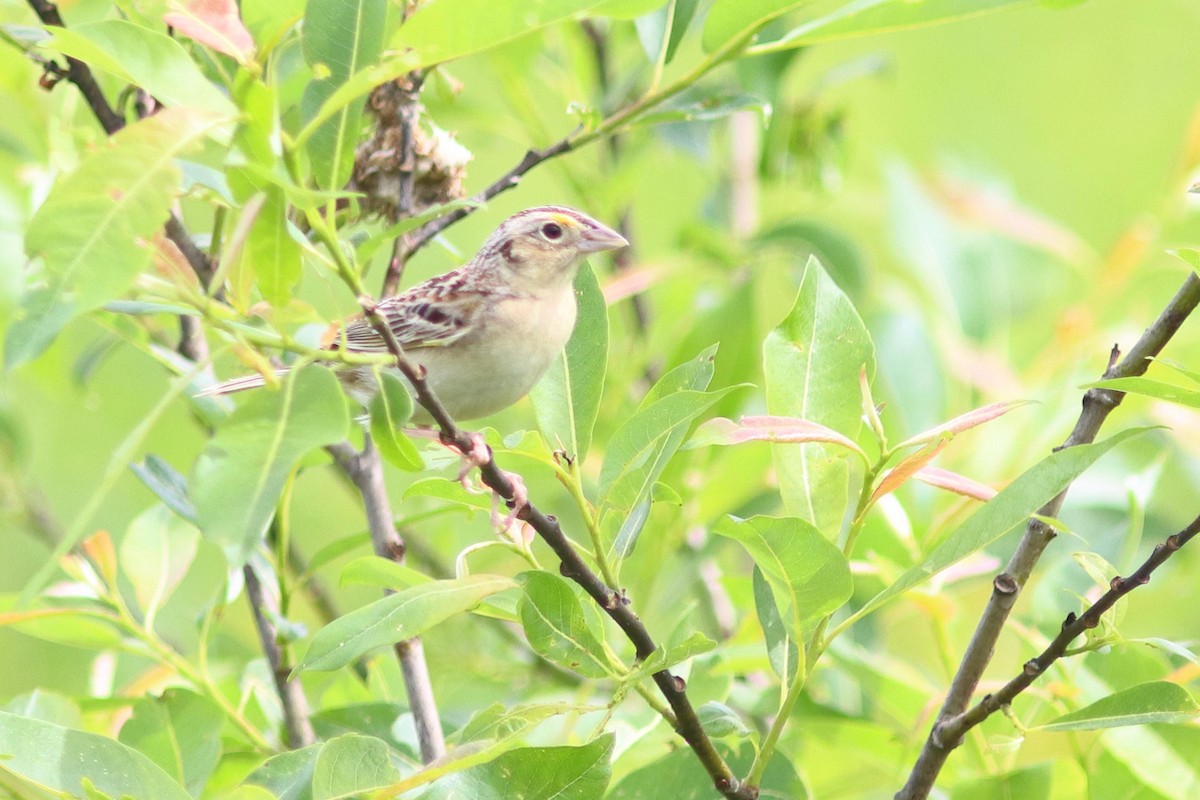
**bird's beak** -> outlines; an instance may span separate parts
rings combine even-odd
[[[593,222],[590,226],[586,227],[582,234],[578,243],[579,252],[589,253],[613,250],[628,246],[629,242],[621,235],[615,231],[599,223]]]

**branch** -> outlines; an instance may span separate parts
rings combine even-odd
[[[316,739],[309,717],[309,707],[302,687],[298,680],[290,680],[291,666],[287,662],[278,637],[278,631],[275,621],[280,612],[276,598],[265,590],[250,564],[246,564],[243,568],[247,597],[250,603],[259,635],[283,708],[289,748],[296,749],[312,744]]]
[[[406,75],[406,82],[398,85],[400,92],[400,101],[397,108],[399,125],[400,139],[398,146],[402,155],[396,202],[396,219],[404,219],[414,215],[414,175],[416,167],[416,147],[414,133],[419,113],[419,98],[425,76],[424,71],[416,70]],[[405,235],[397,236],[380,295],[386,297],[396,294],[410,252]]]
[[[937,735],[941,725],[964,713],[991,658],[995,644],[1020,593],[1042,553],[1055,536],[1055,531],[1035,517],[1029,523],[1005,570],[994,578],[992,594],[950,686],[944,703],[905,785],[896,795],[896,800],[917,800],[927,797],[950,752],[958,743],[957,739],[947,740]],[[1158,354],[1200,302],[1200,278],[1191,272],[1158,318],[1141,336],[1126,356],[1118,362],[1119,352],[1114,346],[1104,379],[1139,376],[1147,370],[1149,358]],[[1092,388],[1085,393],[1081,412],[1074,429],[1059,449],[1092,442],[1108,416],[1122,401],[1124,393],[1106,389]],[[1057,517],[1067,494],[1065,490],[1036,512],[1042,517]]]
[[[517,518],[528,523],[559,557],[561,575],[578,584],[618,626],[635,647],[636,657],[644,661],[656,651],[657,645],[641,621],[621,594],[608,586],[587,565],[565,536],[556,518],[545,514],[530,501],[517,510]],[[674,715],[673,727],[693,750],[720,793],[731,800],[754,800],[758,795],[757,788],[739,782],[704,730],[687,696],[685,681],[665,669],[652,674],[653,679],[668,702]],[[416,399],[429,413],[439,428],[442,440],[465,454],[475,450],[476,436],[460,429],[425,381],[425,369],[409,360],[391,329],[377,309],[377,302],[367,296],[359,296],[359,302],[366,318],[385,341],[399,369],[412,386]],[[489,447],[486,461],[480,467],[482,482],[505,500],[511,509],[514,505],[515,487],[508,474],[499,468]]]
[[[964,713],[938,723],[930,735],[944,742],[957,742],[968,731],[999,709],[1008,705],[1054,663],[1065,654],[1071,642],[1086,631],[1099,625],[1102,615],[1133,590],[1148,583],[1153,572],[1200,532],[1200,516],[1185,528],[1154,547],[1152,553],[1141,566],[1127,577],[1117,577],[1112,580],[1109,590],[1081,615],[1068,614],[1059,633],[1040,655],[1026,662],[1021,673],[996,692],[985,696],[981,701]]]
[[[361,493],[374,549],[378,556],[402,563],[405,555],[405,546],[395,526],[385,485],[381,458],[370,437],[366,435],[363,452],[359,453],[346,442],[326,448]],[[410,706],[414,719],[422,761],[427,764],[445,754],[445,742],[422,646],[418,637],[396,643],[394,647],[401,666]]]

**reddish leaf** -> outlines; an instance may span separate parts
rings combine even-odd
[[[929,444],[904,459],[886,474],[871,496],[871,503],[875,502],[881,497],[893,491],[906,482],[917,472],[936,456],[948,444],[949,439],[945,438]]]
[[[997,490],[959,474],[935,467],[925,467],[913,474],[914,478],[935,487],[940,488],[971,498],[986,502],[997,494]]]
[[[190,38],[215,50],[235,58],[240,64],[246,64],[253,60],[255,48],[252,38],[240,19],[236,0],[191,0],[184,5],[164,15],[164,22]]]
[[[1008,401],[995,403],[975,409],[928,430],[914,436],[897,445],[898,448],[925,443],[948,434],[956,434],[982,424],[998,417],[1017,407],[1029,404],[1030,401]]]
[[[864,457],[863,451],[852,440],[827,427],[797,418],[774,416],[745,416],[738,422],[725,418],[716,418],[701,424],[686,446],[688,449],[708,445],[733,445],[755,441],[770,442],[780,444],[815,443],[835,444],[847,448]]]

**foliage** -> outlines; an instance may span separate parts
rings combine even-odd
[[[1200,89],[1158,77],[1192,68],[1196,15],[1181,2],[1139,12],[1136,23],[1102,3],[719,0],[283,0],[84,0],[63,7],[66,27],[46,24],[46,4],[0,0],[0,251],[9,267],[0,274],[0,508],[11,534],[0,621],[0,795],[155,798],[553,798],[885,797],[902,786],[1002,567],[1026,529],[1052,534],[982,680],[999,686],[1192,515],[1200,445],[1197,334],[1186,327],[1146,374],[1103,374],[1113,341],[1126,353],[1199,261],[1198,224],[1180,189],[1200,165]],[[548,202],[577,206],[624,230],[634,249],[584,267],[576,285],[580,318],[569,345],[528,399],[486,421],[483,438],[604,586],[603,602],[544,535],[456,479],[458,456],[403,430],[415,408],[388,355],[322,350],[323,329],[363,308],[396,264],[406,285],[460,264],[507,213]],[[1194,546],[1114,606],[1034,686],[969,732],[937,780],[954,798],[1195,797],[1199,787]],[[371,213],[364,174],[398,154],[413,181],[395,219]],[[431,759],[410,666],[420,636],[448,752]],[[1127,399],[1101,436],[1060,449],[1087,390],[1091,398]],[[379,459],[408,559],[378,537],[378,503],[359,493]],[[355,364],[379,387],[365,408],[342,391],[332,369]],[[266,388],[230,399],[201,394],[217,377],[259,372]],[[414,124],[386,120],[374,88],[391,80]],[[1130,40],[1129,64],[1114,64],[1104,33]],[[87,65],[99,95],[84,97],[68,64]],[[115,110],[112,136],[95,123],[97,96]],[[1070,488],[1062,513],[1045,509]]]

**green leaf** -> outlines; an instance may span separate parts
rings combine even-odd
[[[404,433],[402,428],[412,416],[414,407],[412,398],[403,380],[391,371],[381,370],[376,373],[380,388],[372,398],[369,405],[369,428],[371,436],[383,457],[395,467],[408,471],[420,471],[425,467],[424,462],[414,443]]]
[[[522,748],[510,751],[492,761],[463,771],[437,782],[425,796],[426,800],[554,800],[602,800],[610,778],[613,741],[613,734],[606,734],[581,747],[552,747]]]
[[[525,704],[507,708],[497,703],[473,715],[455,737],[459,744],[472,741],[502,740],[527,731],[544,721],[553,717],[566,714],[578,714],[603,708],[595,706],[584,706],[568,703],[547,703]]]
[[[80,797],[85,795],[85,782],[111,797],[153,798],[157,800],[190,800],[189,793],[150,759],[133,749],[110,738],[0,711],[0,753],[4,754],[3,767],[6,772],[51,791]]]
[[[788,635],[787,628],[779,612],[771,587],[759,567],[755,566],[752,575],[753,594],[757,616],[764,633],[764,644],[767,650],[768,660],[776,674],[786,686],[790,686],[796,678],[797,670],[801,660],[798,643]]]
[[[595,274],[590,266],[586,265],[579,271],[575,284],[578,312],[576,325],[564,351],[530,393],[540,431],[551,447],[565,449],[570,457],[582,461],[587,453],[598,414],[607,364],[609,330],[606,304]]]
[[[130,464],[131,471],[169,508],[184,519],[194,522],[196,514],[194,505],[188,496],[186,478],[161,457],[148,453],[141,464]]]
[[[740,542],[753,559],[770,586],[785,626],[794,640],[802,640],[805,623],[833,612],[851,597],[853,586],[848,563],[840,550],[808,523],[796,518],[777,518],[757,516],[749,519],[725,518],[717,524],[714,532]]]
[[[685,93],[665,102],[646,114],[638,116],[632,126],[637,127],[672,122],[712,121],[724,118],[738,111],[749,110],[758,112],[765,125],[772,113],[772,106],[768,101],[759,96],[742,92],[725,91],[699,95],[695,93]]]
[[[370,585],[395,590],[432,582],[434,580],[413,568],[401,563],[375,555],[358,557],[345,565],[340,572],[339,586],[360,585]]]
[[[1098,443],[1074,446],[1053,453],[1022,474],[983,506],[929,553],[921,563],[908,570],[896,581],[870,600],[853,615],[855,619],[862,617],[899,595],[923,583],[937,573],[988,546],[1018,525],[1023,523],[1042,506],[1056,496],[1098,459],[1118,444],[1148,429],[1129,429]]]
[[[204,76],[185,48],[176,39],[122,19],[109,19],[73,25],[69,28],[55,27],[49,28],[53,38],[46,45],[86,63],[89,67],[109,73],[148,92],[168,107],[205,109],[225,117],[232,117],[236,112],[234,104]]]
[[[963,781],[955,785],[953,793],[954,800],[1012,800],[1016,798],[1023,800],[1048,800],[1053,796],[1051,790],[1054,782],[1053,765],[1048,762],[1021,769],[1016,769],[1004,774]],[[1089,793],[1090,800],[1097,800],[1094,794]]]
[[[750,730],[732,708],[718,702],[710,701],[700,706],[697,710],[697,714],[702,726],[709,736],[717,738],[730,737],[745,737],[751,734]]]
[[[78,704],[72,699],[57,693],[41,689],[35,689],[30,692],[12,698],[1,710],[26,718],[30,718],[66,727],[74,727],[82,724],[82,715]]]
[[[323,748],[323,744],[315,744],[300,749],[281,753],[269,758],[245,778],[246,783],[267,788],[278,800],[311,800],[312,796],[311,786],[317,758]]]
[[[43,258],[51,279],[52,293],[47,309],[57,305],[67,291],[74,291],[74,312],[87,311],[119,296],[149,264],[153,249],[150,243],[165,222],[180,186],[181,174],[173,160],[199,143],[218,121],[211,113],[172,107],[122,129],[82,163],[78,169],[57,184],[31,221],[24,240],[30,258]]]
[[[321,748],[314,765],[312,783],[312,800],[339,800],[356,797],[363,793],[390,785],[399,777],[398,769],[391,763],[387,743],[377,738],[355,734],[348,734],[328,741]]]
[[[601,642],[588,626],[577,596],[568,582],[548,572],[532,571],[517,577],[525,591],[518,605],[518,613],[530,645],[535,652],[550,661],[586,676],[596,678],[608,676],[611,672]]]
[[[1090,730],[1155,723],[1186,723],[1200,716],[1200,706],[1185,688],[1177,684],[1164,681],[1155,681],[1138,685],[1118,692],[1095,702],[1083,708],[1063,715],[1039,728],[1046,731],[1067,731]]]
[[[198,797],[216,766],[221,753],[220,733],[225,715],[212,700],[187,690],[173,688],[164,691],[161,697],[135,703],[132,717],[122,726],[119,737],[120,742],[141,752],[187,789],[189,794]]]
[[[262,199],[240,252],[241,268],[250,270],[255,277],[256,283],[265,300],[276,307],[285,306],[291,297],[293,289],[301,277],[301,246],[288,219],[288,206],[283,189],[277,186],[268,186],[263,190]]]
[[[199,528],[224,548],[233,566],[243,564],[259,543],[274,512],[289,473],[300,458],[311,449],[345,439],[349,425],[345,397],[331,371],[311,364],[288,375],[279,391],[258,390],[221,428],[201,453],[190,479]]]
[[[680,747],[668,751],[666,755],[625,775],[607,795],[605,800],[684,800],[713,800],[718,796],[710,779],[703,770],[697,768],[696,756],[688,748]],[[762,778],[760,797],[773,800],[807,800],[809,793],[785,754],[780,749],[771,759]],[[743,741],[735,748],[725,747],[726,743],[717,743],[717,749],[736,774],[746,774],[754,760],[755,750],[750,742]],[[669,795],[663,788],[669,786]]]
[[[41,286],[30,289],[22,298],[19,312],[5,332],[4,349],[4,366],[7,370],[38,357],[47,349],[63,328],[76,314],[75,304],[68,298],[64,298],[63,286],[58,282],[53,286]]]
[[[675,0],[654,12],[640,17],[636,22],[636,29],[643,48],[652,62],[657,62],[661,57],[664,64],[671,61],[696,11],[698,0]],[[668,24],[670,27],[669,36],[665,36]],[[667,40],[665,44],[665,53],[663,52],[664,36]]]
[[[414,50],[418,58],[416,67],[429,66],[486,50],[541,28],[570,18],[601,4],[603,0],[440,0],[434,3],[423,4],[400,28],[392,43],[392,48],[400,50],[407,48]]]
[[[199,543],[200,533],[193,525],[177,516],[164,506],[156,505],[133,520],[120,544],[120,562],[122,574],[129,580],[143,616],[143,623],[148,630],[152,630],[157,611],[164,605],[186,574],[195,557]]]
[[[858,313],[815,258],[810,258],[802,276],[795,304],[783,321],[768,335],[763,347],[767,407],[770,415],[792,417],[823,425],[854,440],[861,426],[859,374],[864,365],[869,379],[874,371],[874,346]],[[819,444],[781,445],[772,445],[784,506],[788,514],[808,521],[830,539],[837,537],[848,500],[848,470],[843,449]]]
[[[351,662],[373,649],[414,637],[455,615],[472,609],[486,597],[514,586],[512,579],[494,575],[474,575],[461,579],[433,581],[417,585],[375,601],[340,617],[318,631],[296,670],[333,670]]]
[[[600,478],[603,505],[627,514],[626,523],[622,527],[614,546],[618,557],[625,557],[632,551],[649,511],[649,504],[654,485],[682,443],[692,422],[728,394],[742,387],[731,387],[714,392],[682,391],[669,395],[638,411],[613,434],[606,451]]]
[[[1141,395],[1195,408],[1200,408],[1200,390],[1191,389],[1143,377],[1126,377],[1106,380],[1088,384],[1081,388],[1101,388]]]
[[[604,0],[590,9],[590,15],[610,17],[617,19],[630,20],[635,19],[667,4],[669,0]]]
[[[820,42],[922,27],[968,18],[1033,4],[1037,0],[973,0],[966,2],[959,0],[859,0],[818,0],[818,2],[804,4],[807,21],[792,29],[778,40],[755,46],[754,53],[761,53],[811,45]]]
[[[792,9],[812,1],[810,0],[716,0],[706,16],[702,39],[702,44],[705,50],[711,52],[735,40],[748,35],[756,29]]]
[[[457,481],[439,477],[433,477],[419,480],[410,485],[403,494],[405,500],[416,497],[428,497],[444,500],[462,506],[467,509],[487,511],[492,510],[492,502],[488,496],[468,491]]]
[[[303,121],[311,120],[328,98],[354,75],[378,60],[383,48],[387,10],[387,0],[308,0],[302,31],[302,43],[305,60],[314,70],[316,77],[305,89],[301,104]],[[341,190],[349,178],[356,144],[360,134],[362,115],[362,104],[352,103],[342,107],[305,142],[315,178],[321,189]]]

